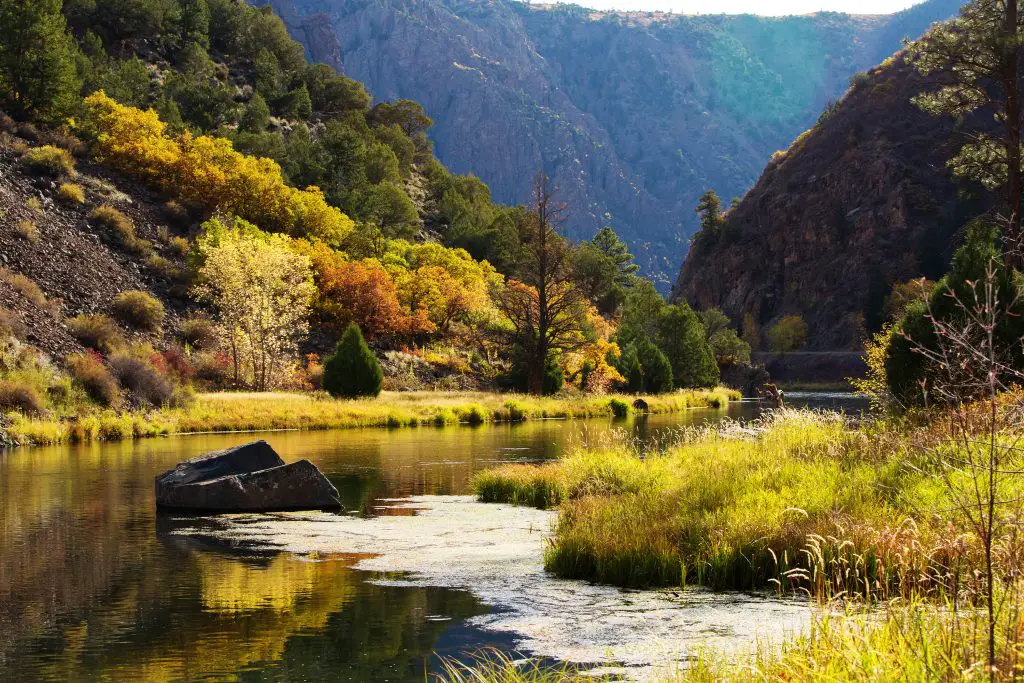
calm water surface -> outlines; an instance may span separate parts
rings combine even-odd
[[[497,511],[493,523],[469,503],[440,498],[411,503],[394,499],[466,495],[472,473],[502,462],[556,458],[570,444],[601,438],[611,429],[624,429],[640,440],[663,441],[683,425],[755,417],[756,403],[740,403],[721,411],[703,410],[637,420],[536,421],[520,425],[263,434],[287,461],[306,457],[318,465],[339,489],[348,515],[338,521],[354,534],[375,533],[365,546],[351,540],[335,553],[332,545],[313,546],[310,533],[300,542],[279,527],[254,525],[253,534],[181,532],[185,523],[154,514],[153,477],[183,459],[254,439],[250,434],[182,436],[128,443],[0,451],[0,680],[289,680],[421,681],[438,666],[438,656],[456,655],[488,647],[545,651],[545,638],[554,642],[567,625],[522,608],[556,597],[592,610],[612,600],[623,629],[633,615],[621,605],[633,605],[648,618],[655,609],[666,639],[683,627],[665,593],[621,591],[547,579],[529,568],[530,583],[503,595],[514,582],[474,565],[463,572],[476,590],[438,580],[407,581],[413,573],[435,576],[444,553],[422,541],[473,522],[481,533],[505,524],[526,534],[539,522],[527,512]],[[791,402],[860,411],[864,404],[843,396],[791,396]],[[742,623],[745,602],[716,595],[703,608]],[[414,516],[422,505],[437,507],[405,528],[398,517]],[[600,643],[603,636],[595,625],[586,642]],[[560,605],[554,611],[571,620],[571,608]],[[529,594],[529,587],[542,585],[548,593]],[[787,616],[791,606],[768,606]],[[565,658],[586,661],[569,650]]]

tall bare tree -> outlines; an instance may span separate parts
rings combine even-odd
[[[568,214],[567,206],[556,198],[557,191],[546,174],[540,173],[534,179],[529,216],[519,226],[520,249],[516,266],[516,279],[510,280],[496,297],[496,304],[513,326],[513,341],[522,351],[527,368],[527,386],[530,393],[542,393],[546,361],[552,353],[577,349],[586,342],[586,301],[573,276],[570,247],[555,228],[563,224]]]

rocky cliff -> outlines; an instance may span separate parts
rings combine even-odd
[[[812,350],[857,348],[865,336],[864,319],[874,313],[891,284],[922,276],[935,279],[944,273],[963,223],[987,208],[993,198],[979,187],[953,177],[945,165],[962,139],[951,119],[932,117],[913,105],[910,97],[936,86],[941,76],[922,77],[899,56],[868,73],[824,119],[769,163],[754,187],[728,213],[719,237],[697,237],[681,270],[674,292],[700,308],[720,307],[738,324],[748,315],[761,329],[787,314],[800,314],[809,325]]]
[[[440,158],[455,172],[474,172],[489,184],[497,201],[516,203],[527,197],[529,180],[541,165],[554,176],[574,214],[566,229],[574,238],[588,237],[605,222],[629,240],[648,274],[667,286],[697,225],[693,211],[700,193],[711,187],[727,198],[744,193],[772,154],[813,123],[825,103],[842,95],[852,74],[875,65],[898,48],[903,36],[917,36],[932,22],[954,14],[958,0],[931,0],[906,12],[889,16],[855,16],[831,13],[782,18],[597,12],[570,5],[541,6],[494,0],[268,0],[315,60],[331,62],[367,85],[378,99],[409,97],[422,103],[435,122],[431,135]]]

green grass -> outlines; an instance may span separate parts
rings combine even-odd
[[[640,453],[631,444],[578,450],[558,461],[543,465],[510,465],[479,473],[473,487],[480,500],[559,508],[560,514],[545,559],[546,568],[558,576],[629,586],[698,584],[717,589],[773,588],[787,592],[799,590],[824,598],[849,592],[871,598],[942,593],[952,581],[965,579],[948,575],[947,567],[975,568],[979,559],[977,543],[947,544],[942,520],[914,514],[942,499],[941,483],[909,465],[909,439],[897,430],[879,426],[863,431],[852,430],[839,415],[785,410],[756,424],[757,435],[740,429],[691,431],[680,444],[661,453]]]
[[[361,427],[381,427],[390,428],[516,422],[527,420],[603,417],[613,415],[612,401],[632,404],[632,396],[597,396],[545,397],[477,392],[384,392],[377,399],[337,400],[321,395],[290,393],[215,393],[198,395],[187,407],[135,413],[101,411],[75,416],[71,419],[35,418],[16,413],[9,414],[8,431],[15,440],[24,444],[49,444],[137,438],[161,434],[288,429],[316,430]],[[667,413],[702,407],[720,408],[739,397],[738,393],[720,388],[706,391],[684,391],[645,398],[653,413]]]

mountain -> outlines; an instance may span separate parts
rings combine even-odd
[[[844,99],[811,130],[768,164],[757,183],[727,214],[718,236],[697,236],[680,272],[673,294],[701,308],[719,307],[738,324],[747,319],[763,329],[786,314],[801,315],[809,325],[812,350],[856,349],[864,338],[866,321],[877,320],[884,298],[893,284],[924,276],[935,280],[946,271],[961,226],[989,207],[994,198],[980,187],[955,178],[945,165],[962,139],[952,119],[929,116],[911,102],[912,96],[941,84],[941,73],[923,77],[899,54],[858,81]]]
[[[826,103],[844,93],[851,75],[872,66],[897,50],[903,36],[917,36],[932,22],[954,15],[959,0],[933,0],[891,16],[863,16],[829,13],[779,18],[747,16],[686,16],[657,13],[597,12],[573,5],[535,5],[494,0],[268,0],[314,61],[327,61],[365,84],[377,99],[412,98],[422,103],[435,122],[430,134],[439,158],[455,172],[475,172],[489,185],[496,200],[515,204],[528,197],[529,181],[541,165],[554,177],[573,213],[565,228],[573,238],[588,238],[604,223],[610,224],[631,244],[646,272],[667,289],[697,225],[693,210],[701,193],[710,187],[726,198],[745,193],[771,155],[811,125]]]

